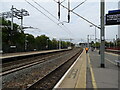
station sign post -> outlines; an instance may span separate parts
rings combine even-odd
[[[120,10],[112,10],[114,11],[109,11],[107,15],[106,13],[106,25],[120,25]]]
[[[105,58],[104,54],[105,48],[105,20],[104,22],[105,18],[104,20],[105,7],[105,0],[101,0],[101,5],[100,3],[101,7],[100,11],[101,15],[101,24],[100,37],[101,41],[100,48],[101,57],[100,55],[101,59],[101,65],[100,63],[101,68],[105,68]]]
[[[116,10],[108,11],[108,14],[106,14],[105,25],[120,25],[120,9],[118,10]]]

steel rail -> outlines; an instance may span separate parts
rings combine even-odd
[[[31,62],[24,65],[21,65],[15,68],[10,69],[2,72],[1,71],[0,76],[2,76],[15,72],[23,69],[28,68],[35,65],[42,63],[48,60],[44,60],[54,56],[56,55],[52,55],[50,56],[44,58],[44,56],[42,59],[38,59],[34,61],[31,61]],[[59,55],[63,54],[63,52],[59,54]]]
[[[26,90],[30,90],[35,89],[35,88],[39,82],[45,81],[43,79],[47,78],[48,77],[52,74],[59,70],[59,68],[60,68],[68,62],[70,61],[68,60],[74,59],[72,58],[77,57],[81,54],[80,51],[78,52],[73,56],[68,59],[60,65],[53,70],[51,71],[46,75],[40,79],[36,81],[32,84],[28,86]]]

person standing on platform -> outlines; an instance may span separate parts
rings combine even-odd
[[[87,48],[85,48],[86,52],[87,53],[89,49]]]

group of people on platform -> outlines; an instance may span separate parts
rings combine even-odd
[[[87,54],[89,50],[89,48],[88,47],[85,48],[86,52]],[[91,46],[91,51],[94,51],[96,49],[92,47]]]

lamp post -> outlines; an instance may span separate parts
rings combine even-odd
[[[114,37],[113,39],[113,48],[117,47],[116,46],[116,42]]]
[[[61,39],[59,39],[59,49],[61,49]]]
[[[96,26],[95,28],[95,51],[96,49]],[[93,27],[93,25],[90,25],[90,27]]]
[[[89,44],[90,42],[89,46],[90,50],[91,48],[92,36],[95,36],[93,35],[89,35]]]
[[[117,34],[116,36],[116,50],[117,48]]]
[[[46,49],[49,49],[49,39],[47,39],[47,42]]]
[[[87,46],[89,49],[89,35],[87,35],[88,44]]]
[[[97,40],[96,35],[96,26],[95,29],[95,51],[96,49],[96,38]]]
[[[25,35],[25,51],[27,51],[27,44],[28,40],[27,42],[27,36],[29,35]]]

